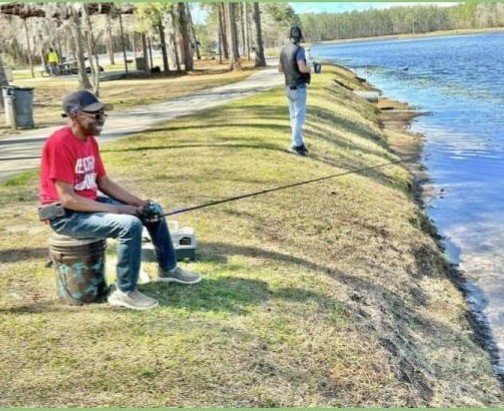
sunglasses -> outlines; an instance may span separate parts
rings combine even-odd
[[[90,117],[94,118],[95,120],[99,120],[108,116],[104,111],[92,112],[81,111],[80,114]]]

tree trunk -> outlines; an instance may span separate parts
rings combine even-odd
[[[240,58],[240,43],[238,39],[238,24],[236,24],[236,5],[240,3],[228,3],[232,6],[229,8],[233,11],[231,14],[232,18],[230,19],[231,23],[234,27],[234,35],[233,33],[234,38],[233,43],[235,50],[236,58]]]
[[[252,57],[252,53],[255,42],[255,38],[256,38],[253,21],[253,9],[252,4],[250,4],[246,3],[247,7],[246,6],[247,12],[248,34],[248,40],[247,38],[249,50],[251,56],[254,60],[255,62],[255,53]]]
[[[23,23],[25,31],[26,40],[27,44],[28,57],[31,70],[32,79],[33,78],[35,77],[34,69],[33,60],[31,52],[31,48],[29,36],[28,29],[26,21],[26,18],[23,18]]]
[[[190,29],[187,16],[186,9],[186,4],[182,2],[177,3],[178,9],[179,18],[180,26],[180,32],[182,39],[183,55],[184,60],[185,71],[191,71],[194,69],[193,64],[193,56],[191,44],[191,40]]]
[[[142,45],[144,64],[144,72],[147,76],[149,74],[150,68],[148,57],[147,41],[145,31],[141,36],[142,41]]]
[[[177,71],[179,72],[181,71],[181,67],[180,63],[181,61],[178,46],[178,38],[179,26],[178,19],[173,6],[169,10],[168,16],[171,20],[171,30],[169,38],[172,45],[173,51],[173,55]]]
[[[106,21],[107,42],[107,47],[109,56],[110,64],[115,66],[114,46],[113,36],[112,31],[112,19],[110,15],[111,14],[106,14],[106,18],[107,22]]]
[[[196,53],[197,60],[201,60],[201,57],[199,47],[199,43],[197,39],[193,22],[192,17],[192,16],[189,4],[187,4],[186,7],[188,22],[190,29],[191,36],[191,40],[194,45],[194,49]]]
[[[60,39],[59,35],[58,34],[57,41],[57,46],[58,54],[60,58],[61,59],[64,55]]]
[[[266,61],[264,53],[264,48],[262,35],[260,12],[259,2],[253,2],[253,18],[255,26],[256,36],[256,50],[255,67],[266,67]]]
[[[223,48],[223,34],[221,20],[221,11],[219,5],[218,6],[218,16],[219,20],[218,29],[218,44],[219,60],[219,64],[222,64]]]
[[[94,94],[98,97],[100,88],[100,81],[99,64],[98,55],[94,51],[94,45],[95,43],[92,30],[91,22],[88,11],[88,4],[84,2],[82,9],[82,15],[84,22],[87,34],[87,43],[88,57],[91,69],[93,80],[93,90]]]
[[[38,50],[42,65],[45,66],[46,63],[44,53],[43,47],[44,49],[43,43],[44,45],[43,38],[43,37],[40,33],[39,36],[38,40],[35,40],[34,38],[34,43],[39,45]]]
[[[9,84],[5,71],[1,54],[0,52],[0,107],[4,108],[3,92],[2,94],[1,89],[3,87],[5,87],[9,85]]]
[[[174,69],[178,71],[177,63],[175,55],[176,48],[174,42],[174,23],[173,10],[168,9],[170,10],[164,14],[163,19],[165,27],[165,33],[167,41],[167,47],[169,63]]]
[[[227,38],[227,32],[226,15],[225,10],[224,3],[220,3],[218,7],[219,7],[219,23],[221,28],[222,38],[222,47],[225,59],[229,59],[229,48]]]
[[[82,31],[80,18],[77,13],[75,9],[72,10],[72,15],[74,34],[74,38],[78,68],[79,86],[80,89],[85,89],[90,90],[93,88],[90,82],[86,71],[84,53],[84,48]]]
[[[228,7],[227,9],[229,17],[228,19],[229,25],[229,36],[232,40],[231,41],[231,45],[234,49],[234,54],[238,60],[240,56],[239,49],[238,31],[236,21],[236,12],[235,14],[236,6],[235,8],[236,3],[227,3]]]
[[[152,48],[150,36],[147,38],[148,44],[149,54],[150,66],[151,70],[153,67],[153,63]]]
[[[227,20],[229,28],[229,35],[231,42],[230,53],[231,51],[231,69],[236,70],[241,70],[241,65],[239,61],[239,56],[237,50],[236,22],[234,20],[234,8],[232,3],[226,3],[227,9]]]
[[[121,12],[119,12],[119,20],[120,26],[121,40],[123,55],[124,60],[125,68],[126,73],[128,73],[128,69],[127,56],[125,41],[124,36],[124,31]]]
[[[133,59],[136,64],[137,53],[136,50],[135,36],[135,32],[134,32],[132,33],[131,33],[129,37],[130,37],[130,41],[133,52],[134,57]]]
[[[250,29],[248,11],[248,3],[244,2],[246,3],[243,3],[243,8],[245,27],[245,45],[246,49],[247,59],[249,61],[251,60],[250,51]]]
[[[162,54],[163,60],[164,71],[164,75],[167,76],[169,75],[169,67],[167,51],[165,35],[164,26],[162,21],[161,18],[158,24],[158,28],[160,37]]]
[[[246,33],[245,27],[246,11],[245,9],[246,3],[237,3],[240,11],[240,21],[241,37],[242,51],[241,55],[244,56],[247,54]]]

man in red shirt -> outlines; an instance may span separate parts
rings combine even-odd
[[[66,215],[50,219],[51,228],[58,233],[78,237],[100,237],[117,238],[117,288],[108,296],[108,302],[113,306],[121,306],[138,310],[145,310],[159,306],[157,301],[138,291],[137,284],[141,261],[141,237],[143,225],[147,227],[155,247],[159,266],[158,281],[191,284],[197,283],[202,279],[199,275],[177,266],[175,252],[167,224],[164,218],[159,221],[142,221],[139,216],[143,208],[148,202],[139,198],[123,188],[109,178],[104,168],[95,136],[101,135],[106,117],[106,111],[113,109],[110,105],[102,103],[90,91],[80,91],[69,94],[63,101],[64,116],[68,117],[68,125],[58,130],[48,138],[43,148],[39,191],[41,204],[62,203]],[[98,190],[107,196],[98,196]]]

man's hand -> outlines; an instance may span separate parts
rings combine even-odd
[[[141,207],[134,206],[130,205],[117,205],[115,206],[116,210],[116,214],[126,214],[135,215],[135,216],[139,215],[141,211]]]
[[[139,207],[141,209],[148,204],[152,202],[152,200],[151,199],[147,199],[145,200],[141,200],[137,203],[135,205]]]

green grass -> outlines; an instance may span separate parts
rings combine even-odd
[[[178,217],[180,224],[195,227],[199,240],[198,261],[191,266],[205,277],[198,286],[147,284],[140,289],[160,300],[160,309],[142,313],[110,309],[106,304],[72,307],[58,304],[52,270],[45,267],[48,228],[36,221],[36,177],[1,187],[0,206],[0,345],[0,406],[225,406],[229,407],[326,406],[502,406],[502,396],[491,373],[487,355],[471,340],[471,330],[465,318],[467,308],[461,296],[445,275],[445,264],[433,239],[422,231],[425,222],[409,191],[410,175],[401,165],[392,165],[187,213]],[[305,137],[312,154],[305,159],[288,153],[290,131],[285,98],[280,88],[167,124],[102,147],[107,170],[116,180],[143,196],[157,199],[169,210],[397,160],[387,145],[388,136],[378,127],[376,108],[334,85],[331,79],[348,74],[328,66],[311,87]]]
[[[24,186],[28,183],[31,183],[33,179],[35,172],[33,171],[26,171],[28,172],[23,172],[18,174],[2,183],[0,183],[0,187],[4,186],[5,187],[9,187]]]

